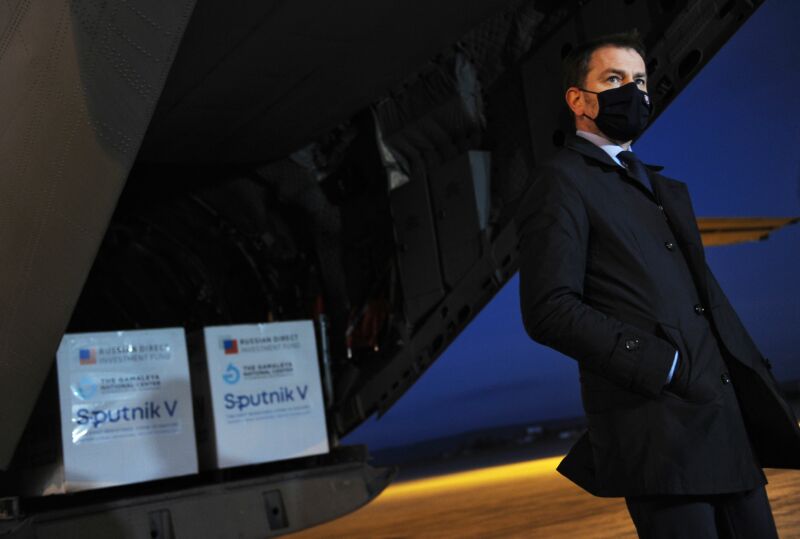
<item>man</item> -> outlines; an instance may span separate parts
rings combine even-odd
[[[652,107],[648,94],[643,47],[634,33],[604,37],[574,49],[565,60],[565,99],[575,119],[576,135],[567,137],[564,148],[540,167],[518,210],[517,221],[520,237],[520,291],[523,320],[530,337],[577,360],[588,428],[559,466],[557,470],[595,496],[623,497],[640,537],[777,537],[764,485],[768,483],[761,467],[800,468],[800,430],[793,412],[780,395],[768,363],[753,342],[707,265],[686,184],[658,174],[661,168],[640,163],[630,144],[645,129]]]

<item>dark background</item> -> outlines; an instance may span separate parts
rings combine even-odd
[[[698,217],[731,216],[800,216],[800,37],[796,22],[800,19],[800,3],[796,0],[768,0],[742,27],[632,148],[647,162],[666,166],[663,174],[687,182]],[[523,329],[519,310],[517,277],[511,280],[425,374],[381,420],[370,419],[344,439],[342,443],[367,443],[371,449],[400,445],[485,427],[582,416],[576,361],[530,340]],[[706,249],[708,263],[762,352],[773,362],[773,372],[780,382],[800,378],[800,228],[798,224],[778,231],[765,241]]]

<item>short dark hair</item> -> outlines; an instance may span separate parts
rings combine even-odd
[[[631,49],[637,52],[644,60],[646,55],[644,46],[637,29],[629,31],[602,36],[577,46],[568,53],[562,63],[563,79],[563,92],[572,86],[581,87],[585,84],[585,80],[589,70],[589,63],[593,52],[602,47],[611,46]]]

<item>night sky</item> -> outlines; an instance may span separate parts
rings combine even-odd
[[[697,217],[728,216],[800,216],[800,54],[797,22],[800,18],[799,0],[767,0],[632,147],[645,162],[665,165],[664,175],[687,182]],[[524,330],[519,310],[518,277],[514,277],[410,390],[379,420],[371,418],[344,439],[342,443],[367,443],[371,449],[411,443],[478,428],[582,415],[577,364],[574,360],[530,340]],[[775,232],[768,240],[705,250],[708,263],[760,350],[773,362],[773,372],[779,381],[800,379],[800,224]]]

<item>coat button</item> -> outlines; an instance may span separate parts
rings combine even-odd
[[[672,251],[673,251],[675,247],[673,242],[668,241],[664,243],[664,244],[667,250]]]
[[[662,205],[659,205],[657,206],[659,211],[664,212],[664,209]]]
[[[694,304],[694,312],[699,315],[701,315],[705,312],[705,308],[700,304],[696,304],[695,306]]]
[[[625,341],[625,348],[630,351],[637,349],[639,346],[639,341],[638,337],[633,339],[629,339]]]
[[[728,373],[726,372],[724,373],[722,373],[721,378],[723,384],[728,384],[732,381],[731,380]]]

